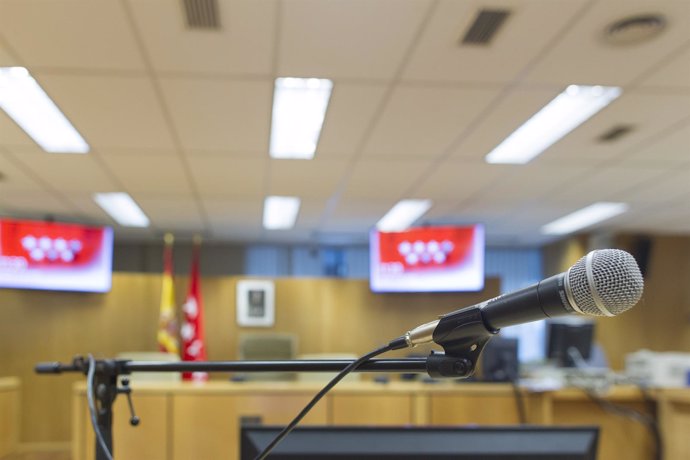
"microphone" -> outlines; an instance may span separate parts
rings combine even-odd
[[[451,312],[434,321],[419,326],[407,332],[402,338],[409,348],[432,341],[445,347],[466,339],[471,339],[473,334],[491,335],[496,333],[503,327],[571,314],[590,316],[616,316],[632,308],[642,296],[644,281],[634,257],[625,251],[614,249],[594,250],[583,257],[565,272],[551,277],[529,287],[491,299],[476,305]]]

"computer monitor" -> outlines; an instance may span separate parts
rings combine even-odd
[[[530,460],[539,459],[562,460],[595,460],[598,438],[598,427],[388,427],[355,427],[329,426],[325,427],[299,427],[287,436],[268,456],[273,460],[331,460],[344,459],[377,460],[383,459],[422,460],[470,459],[477,460]],[[241,460],[253,460],[272,440],[281,431],[281,427],[243,426],[241,430]]]
[[[576,367],[577,361],[573,359],[573,355],[581,357],[584,360],[588,360],[591,354],[594,330],[594,323],[589,322],[583,323],[549,322],[547,330],[547,357],[561,367]]]
[[[492,382],[514,382],[518,380],[519,374],[518,345],[518,338],[496,336],[491,338],[482,351],[481,358],[482,380]]]

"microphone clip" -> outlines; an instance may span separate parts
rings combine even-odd
[[[488,328],[485,324],[480,306],[473,306],[450,313],[441,318],[433,333],[433,341],[443,347],[445,353],[433,352],[427,359],[427,372],[433,377],[467,378],[473,374],[480,355],[485,345],[499,331]]]

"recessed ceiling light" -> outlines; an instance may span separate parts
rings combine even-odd
[[[484,159],[489,163],[499,163],[522,164],[530,161],[620,96],[622,90],[618,87],[588,86],[570,85],[566,89],[534,115],[489,153]]]
[[[148,227],[150,222],[148,218],[143,211],[127,193],[119,192],[114,193],[96,193],[93,200],[119,224],[128,227]]]
[[[307,78],[277,78],[275,82],[270,143],[270,154],[271,158],[288,159],[313,159],[328,105],[333,85],[332,81],[327,79]]]
[[[294,227],[300,206],[300,200],[298,197],[284,196],[268,196],[265,200],[263,214],[263,224],[264,228],[272,230],[284,230]]]
[[[406,229],[429,210],[432,205],[432,201],[427,199],[409,199],[407,200],[402,200],[397,203],[380,219],[376,226],[378,230],[386,232],[402,231]]]
[[[37,82],[25,67],[0,67],[0,107],[40,146],[47,152],[56,153],[87,153],[90,149],[86,142]]]
[[[608,202],[599,202],[586,207],[558,219],[550,223],[543,226],[541,230],[542,234],[553,235],[563,235],[568,234],[606,220],[625,212],[629,209],[629,205],[624,203]]]

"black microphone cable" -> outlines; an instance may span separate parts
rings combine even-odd
[[[379,355],[389,351],[409,347],[404,337],[399,337],[388,344],[372,351],[359,358],[350,364],[341,371],[321,390],[314,397],[290,423],[283,429],[254,460],[264,460],[268,455],[296,426],[316,404],[319,400],[349,373],[355,370],[367,361]]]
[[[512,387],[518,415],[519,423],[523,425],[527,424],[526,408],[524,396],[518,382],[519,378],[510,378],[510,383]]]
[[[96,363],[93,355],[89,354],[88,359],[89,365],[87,375],[87,399],[92,426],[98,442],[108,460],[113,460],[113,456],[109,450],[98,425],[96,411],[94,395],[94,380],[96,367]]]

